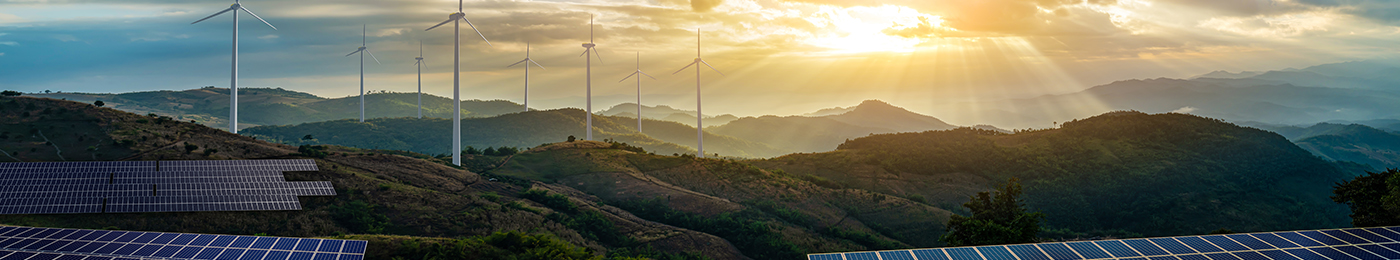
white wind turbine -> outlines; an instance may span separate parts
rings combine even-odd
[[[362,46],[355,51],[346,55],[347,57],[361,52],[360,59],[360,122],[364,122],[365,118],[364,73],[363,65],[364,66],[363,58],[364,54],[369,54],[377,64],[381,64],[366,47],[367,31],[367,24],[362,29]]]
[[[696,64],[702,64],[722,75],[725,75],[703,60],[700,56],[700,31],[697,27],[697,56],[692,63],[673,73],[673,75],[678,73],[691,66],[696,66],[697,113],[696,115],[697,119],[697,136],[698,150],[697,157],[704,158],[703,145],[703,126],[702,121],[703,115],[701,109],[700,75],[700,67]]]
[[[647,74],[640,70],[640,55],[638,51],[637,56],[637,70],[618,82],[624,81],[629,78],[633,76],[637,76],[637,99],[636,103],[637,107],[637,130],[640,134],[641,130],[642,117],[640,98],[640,82],[641,76],[645,76],[651,78],[654,80],[657,79],[651,76],[652,75]]]
[[[588,57],[590,53],[599,59],[600,63],[603,62],[600,55],[596,52],[596,45],[593,41],[593,18],[591,14],[590,19],[590,42],[581,45],[586,49],[580,56],[584,56],[586,61],[586,135],[585,140],[592,140],[592,123],[591,116],[592,112],[591,107],[591,63],[592,57]]]
[[[418,118],[421,119],[422,117],[422,102],[421,98],[422,94],[421,87],[421,72],[422,68],[427,67],[426,63],[424,62],[422,42],[420,40],[420,55],[414,59],[416,59],[415,65],[418,69]]]
[[[546,69],[541,65],[536,62],[530,58],[530,45],[527,41],[527,51],[525,59],[522,60],[508,66],[506,67],[508,68],[525,62],[529,63],[525,65],[525,86],[524,107],[524,111],[528,112],[529,110],[528,106],[529,84],[529,64],[534,64],[542,69]]]
[[[251,15],[276,30],[276,28],[240,4],[238,0],[228,8],[214,14],[190,23],[194,24],[211,18],[230,11],[234,11],[233,15],[232,46],[232,67],[231,72],[230,95],[231,101],[229,118],[230,122],[229,132],[237,133],[238,99],[238,91],[237,87],[238,71],[238,11],[241,10]]]
[[[453,164],[461,166],[461,128],[460,97],[459,93],[460,77],[460,63],[459,59],[460,45],[460,30],[459,21],[466,21],[471,28],[479,34],[486,43],[490,44],[483,34],[472,25],[470,21],[465,18],[465,14],[462,11],[462,0],[459,0],[459,11],[455,13],[450,14],[447,20],[424,30],[427,31],[438,27],[450,22],[454,22],[454,88],[453,131],[452,137],[453,139]]]

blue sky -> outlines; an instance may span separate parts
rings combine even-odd
[[[1218,70],[1271,70],[1353,60],[1394,57],[1400,5],[1388,0],[988,0],[970,1],[916,0],[520,0],[516,1],[465,1],[467,15],[494,44],[489,47],[467,28],[463,35],[463,91],[465,98],[521,100],[523,69],[503,67],[523,58],[525,41],[533,42],[533,56],[549,70],[532,70],[532,105],[543,107],[577,107],[583,92],[582,42],[586,42],[589,15],[597,15],[597,40],[605,63],[594,63],[594,93],[615,104],[635,93],[633,82],[616,82],[634,69],[635,53],[641,52],[641,67],[660,79],[643,81],[644,103],[694,107],[694,72],[672,73],[694,59],[694,28],[703,29],[705,59],[727,74],[704,73],[706,112],[742,115],[798,114],[826,107],[854,105],[865,99],[882,99],[918,112],[939,116],[940,104],[969,99],[1010,98],[1069,92],[1122,79],[1191,76]],[[190,22],[228,7],[231,1],[147,0],[119,1],[77,0],[0,0],[0,88],[23,91],[118,92],[228,86],[230,17],[225,15],[192,26]],[[244,14],[240,22],[240,86],[247,87],[277,86],[333,98],[351,95],[358,90],[358,57],[344,57],[360,45],[360,26],[369,25],[368,46],[384,64],[366,63],[366,89],[411,92],[415,89],[414,59],[422,40],[430,68],[424,74],[424,91],[441,96],[451,95],[451,28],[422,31],[456,10],[456,1],[420,0],[275,1],[251,0],[242,3],[279,28],[275,31]],[[599,102],[595,110],[613,105]]]

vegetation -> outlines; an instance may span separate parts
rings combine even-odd
[[[1331,198],[1338,203],[1346,204],[1351,210],[1352,225],[1358,227],[1389,226],[1400,225],[1400,169],[1390,169],[1386,171],[1372,173],[1339,183],[1335,187],[1334,194]]]
[[[748,256],[755,259],[798,259],[805,257],[805,253],[789,241],[784,240],[779,231],[774,229],[769,222],[757,220],[760,213],[752,211],[743,211],[736,213],[723,213],[716,216],[706,216],[680,211],[673,209],[662,199],[648,199],[624,202],[616,205],[642,218],[680,227],[716,235],[727,240]]]
[[[950,231],[940,238],[951,246],[969,246],[982,245],[1032,243],[1037,242],[1037,236],[1041,228],[1039,224],[1046,215],[1038,212],[1027,212],[1021,198],[1022,188],[1019,179],[1012,178],[1003,186],[996,189],[995,193],[985,192],[980,192],[962,206],[971,211],[970,216],[955,215],[949,220],[948,227]]]

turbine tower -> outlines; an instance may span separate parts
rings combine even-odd
[[[420,40],[420,55],[415,58],[416,62],[415,64],[418,69],[418,118],[421,119],[422,117],[422,102],[421,97],[422,93],[421,88],[421,71],[424,67],[428,67],[425,62],[424,63],[422,42]]]
[[[591,57],[589,55],[591,52],[593,56],[598,58],[601,64],[603,62],[600,55],[596,52],[596,45],[593,41],[593,18],[590,14],[590,42],[581,45],[586,49],[580,56],[584,56],[586,61],[586,133],[585,140],[592,140],[591,99]]]
[[[424,30],[427,31],[441,26],[449,22],[453,22],[454,26],[454,78],[453,83],[454,87],[453,126],[453,132],[452,136],[453,142],[453,164],[461,166],[461,126],[460,122],[461,118],[460,107],[460,62],[459,58],[460,50],[460,27],[459,21],[466,21],[471,28],[478,33],[484,41],[490,45],[490,43],[479,30],[477,30],[471,22],[465,18],[465,14],[462,11],[462,0],[459,0],[459,11],[455,13],[450,14],[447,20]]]
[[[703,127],[702,123],[703,115],[701,110],[700,73],[700,67],[696,64],[703,64],[721,75],[725,75],[703,60],[700,56],[700,31],[697,27],[697,56],[692,63],[673,73],[673,75],[678,73],[691,66],[696,66],[696,79],[697,101],[697,127],[697,135],[698,151],[697,155],[700,159],[704,157],[703,146]]]
[[[228,8],[191,23],[194,24],[211,18],[230,11],[234,11],[233,15],[232,46],[232,65],[231,72],[230,95],[231,100],[229,121],[230,121],[229,131],[233,133],[237,133],[238,99],[238,38],[238,11],[241,10],[247,13],[266,24],[275,30],[276,28],[258,16],[250,10],[242,6],[238,0]]]
[[[543,69],[546,69],[530,58],[530,46],[527,40],[527,51],[525,59],[522,60],[508,66],[506,67],[508,68],[525,62],[529,62],[525,66],[525,84],[524,107],[524,111],[528,112],[529,110],[528,106],[529,84],[529,71],[530,69],[529,64],[533,64]]]
[[[633,76],[637,76],[637,103],[636,101],[637,109],[637,130],[640,134],[641,130],[642,116],[640,98],[640,82],[641,76],[645,76],[653,79],[653,80],[657,79],[650,75],[645,73],[640,70],[640,55],[638,51],[637,56],[637,70],[618,82],[624,81],[629,78]]]
[[[363,56],[368,53],[377,64],[381,64],[366,47],[367,31],[367,24],[362,29],[362,45],[355,51],[346,55],[347,57],[361,52],[360,59],[360,122],[365,122],[365,107],[364,84],[364,72],[363,65],[364,67]]]

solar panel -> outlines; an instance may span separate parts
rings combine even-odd
[[[1299,231],[1288,231],[1240,234],[1087,241],[943,248],[812,254],[808,255],[808,260],[841,260],[864,259],[899,260],[1074,260],[1089,259],[1142,260],[1400,260],[1400,227],[1376,227]],[[1,247],[10,241],[0,241]]]
[[[311,259],[315,258],[348,260],[363,259],[367,241],[353,240],[223,235],[128,231],[88,230],[5,226],[0,228],[0,259],[148,259],[153,258],[166,259],[170,258],[280,260],[293,256]],[[272,247],[272,241],[308,241],[307,245],[316,244],[307,248],[267,248],[259,246]],[[841,259],[838,253],[834,259]],[[887,260],[897,258],[883,258]]]
[[[130,212],[250,211],[271,210],[301,210],[297,196],[332,196],[336,194],[330,182],[288,182],[283,175],[284,171],[317,171],[314,159],[295,159],[291,160],[234,160],[113,162],[74,162],[0,163],[0,209],[0,214],[46,214]]]

